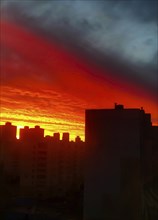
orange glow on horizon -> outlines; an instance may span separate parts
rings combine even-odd
[[[1,22],[1,29],[4,34],[2,35],[1,44],[11,51],[11,55],[3,55],[1,65],[2,72],[8,75],[4,77],[1,86],[1,123],[8,121],[17,126],[25,126],[34,127],[36,124],[45,129],[45,135],[51,135],[55,132],[70,132],[70,139],[74,139],[77,135],[84,141],[84,117],[85,109],[94,108],[113,108],[113,104],[116,102],[124,104],[125,108],[139,108],[143,106],[146,113],[151,113],[153,124],[158,124],[158,105],[148,92],[143,89],[115,77],[109,71],[103,75],[106,77],[98,77],[103,74],[101,69],[93,67],[64,49],[56,44],[46,42],[45,40],[33,34],[14,24],[5,22]]]

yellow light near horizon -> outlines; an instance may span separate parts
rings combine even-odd
[[[42,115],[38,116],[39,112],[35,112],[37,113],[32,115],[30,114],[29,116],[29,113],[21,110],[15,110],[9,111],[9,109],[2,109],[4,110],[0,113],[1,119],[0,125],[1,124],[5,124],[7,121],[13,123],[11,124],[17,126],[17,134],[16,136],[18,140],[20,135],[20,128],[22,128],[25,126],[30,126],[28,127],[33,128],[37,125],[44,129],[44,136],[53,136],[53,133],[58,132],[60,133],[60,138],[62,138],[62,133],[67,132],[71,133],[70,134],[70,140],[75,140],[76,136],[80,136],[81,139],[84,140],[84,121],[80,119],[71,117],[68,115],[55,115],[54,113],[53,118],[50,114],[48,115]]]
[[[53,133],[58,132],[60,133],[60,139],[62,139],[62,133],[67,132],[71,133],[70,134],[70,141],[72,140],[74,141],[76,137],[76,136],[80,136],[80,138],[84,141],[85,139],[84,134],[80,133],[80,132],[76,134],[76,131],[71,130],[67,131],[63,130],[53,131],[47,130],[47,127],[41,124],[40,123],[40,127],[44,129],[44,136],[50,135],[48,136],[53,136]],[[29,128],[34,128],[36,124],[31,123],[28,125],[28,123],[24,122],[20,122],[20,124],[19,126],[19,122],[15,121],[11,122],[13,124],[11,125],[17,126],[17,130],[16,137],[18,140],[20,137],[20,129],[25,127],[25,126],[29,126]],[[6,121],[0,121],[0,125],[5,125]],[[8,121],[10,121],[9,119]]]
[[[18,125],[17,124],[17,129],[16,138],[19,139],[20,137],[20,129],[23,128],[24,128],[24,126]]]

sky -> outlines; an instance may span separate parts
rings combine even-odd
[[[117,0],[108,1],[106,0],[44,0],[28,0],[24,1],[16,0],[2,0],[0,9],[1,15],[1,40],[0,38],[1,50],[1,77],[1,124],[10,121],[19,127],[27,125],[31,127],[38,125],[45,129],[45,135],[52,135],[53,132],[70,132],[72,140],[78,135],[84,140],[85,113],[85,109],[98,108],[113,108],[115,103],[124,104],[125,108],[144,108],[145,112],[152,114],[152,120],[153,124],[158,124],[158,45],[157,39],[158,25],[157,21],[158,17],[157,1],[151,0],[125,0],[127,1]]]

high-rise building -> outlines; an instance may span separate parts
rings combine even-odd
[[[85,140],[86,142],[86,159],[85,188],[84,211],[84,220],[101,220],[105,219],[116,220],[125,220],[129,219],[134,220],[140,220],[142,207],[141,208],[142,188],[143,175],[142,172],[142,163],[144,151],[143,147],[148,137],[151,126],[150,114],[146,114],[143,109],[124,109],[124,106],[115,104],[115,108],[113,109],[86,110]]]
[[[34,128],[30,128],[27,126],[22,129],[20,129],[20,141],[21,145],[20,152],[20,163],[21,167],[20,180],[20,186],[21,194],[24,196],[41,196],[45,194],[45,192],[47,185],[47,146],[44,140],[44,129],[40,128],[40,126],[35,126]]]
[[[64,132],[62,137],[62,141],[65,142],[69,142],[69,133],[68,132]]]
[[[34,128],[30,128],[30,134],[31,140],[35,141],[39,140],[37,141],[42,141],[44,137],[44,129],[40,128],[41,127],[36,125]]]
[[[3,174],[5,181],[5,185],[17,182],[17,181],[19,177],[19,159],[18,144],[18,140],[16,139],[16,135],[17,127],[12,125],[9,121],[5,125],[1,125],[0,128],[0,162],[1,170],[3,173]],[[0,176],[2,175],[0,172]]]
[[[60,140],[60,133],[54,133],[53,136],[54,141],[59,142]]]
[[[24,141],[29,140],[30,136],[30,131],[28,126],[24,126],[26,127],[20,129],[20,140]]]
[[[6,124],[4,125],[0,125],[0,139],[3,141],[11,141],[16,139],[16,135],[17,127],[12,125],[10,122],[6,122]]]

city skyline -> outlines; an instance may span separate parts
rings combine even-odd
[[[53,133],[50,135],[45,134],[45,130],[38,125],[36,125],[33,127],[31,127],[27,125],[23,127],[21,126],[19,127],[13,124],[11,123],[13,122],[5,122],[5,124],[1,124],[0,127],[3,128],[1,127],[12,126],[16,128],[15,130],[16,130],[14,137],[15,136],[14,138],[18,139],[22,139],[21,135],[23,130],[27,130],[31,131],[29,130],[39,129],[43,130],[43,138],[49,138],[47,137],[54,138],[57,136],[59,141],[63,140],[64,142],[65,136],[69,136],[65,139],[68,139],[68,141],[75,141],[79,139],[82,141],[84,140],[81,140],[80,136],[77,135],[74,140],[73,140],[69,137],[72,135],[68,132],[65,132],[61,133],[57,131]]]
[[[158,1],[153,0],[30,0],[2,0],[0,4],[0,143],[0,219],[9,219],[82,220],[153,220],[158,219],[158,62]]]
[[[59,137],[61,137],[58,139],[62,140],[62,136],[64,133],[68,133],[69,135],[70,141],[75,141],[76,137],[79,137],[83,140],[81,141],[85,141],[85,134],[84,132],[83,136],[78,135],[74,136],[76,135],[71,135],[71,132],[67,130],[67,131],[60,132],[57,130],[53,131],[55,132],[50,132],[48,135],[46,131],[44,128],[34,124],[35,125],[31,126],[28,124],[23,125],[25,126],[21,126],[14,124],[13,123],[8,121],[9,122],[1,123],[0,122],[0,126],[3,126],[7,124],[8,123],[14,126],[16,126],[16,139],[20,139],[20,131],[23,129],[28,128],[30,129],[38,127],[44,130],[44,137],[50,136],[51,138],[53,134],[58,133],[59,133]],[[114,106],[121,105],[121,104],[114,103]],[[153,126],[157,126],[157,124],[152,123],[152,120],[151,122]],[[140,108],[136,108],[136,109],[140,109],[142,110],[145,108],[141,107]],[[102,110],[105,110],[105,108],[102,108]],[[110,111],[113,108],[109,108]],[[84,110],[87,111],[87,110],[88,109]],[[100,108],[95,108],[98,109]],[[128,108],[131,109],[133,108]],[[151,117],[152,119],[152,114]],[[127,107],[126,109],[128,109]],[[135,109],[134,107],[133,109]]]
[[[85,142],[82,141],[78,135],[74,141],[70,141],[70,137],[68,132],[63,133],[61,141],[59,133],[55,133],[51,136],[44,137],[44,129],[37,125],[33,128],[25,127],[20,129],[20,139],[16,140],[16,131],[17,127],[8,122],[4,125],[0,125],[0,170],[1,174],[0,201],[2,213],[6,216],[9,214],[13,216],[29,216],[30,219],[34,216],[38,215],[47,219],[51,219],[57,216],[61,219],[69,219],[73,215],[75,220],[94,220],[92,219],[101,220],[106,218],[117,219],[126,219],[130,216],[132,220],[149,219],[155,219],[158,215],[157,196],[158,178],[157,174],[158,162],[157,158],[158,154],[157,148],[158,138],[157,136],[158,126],[153,126],[151,120],[151,114],[145,111],[144,107],[138,108],[125,108],[123,104],[115,104],[112,109],[86,109],[85,114]],[[12,208],[9,206],[11,198],[14,198]],[[19,207],[23,207],[21,212]],[[30,212],[31,208],[34,212]]]
[[[69,131],[73,140],[78,134],[84,140],[84,110],[91,108],[112,108],[114,102],[123,103],[127,108],[144,107],[147,112],[151,112],[153,124],[158,124],[157,73],[157,19],[156,3],[153,1],[128,1],[128,5],[125,1],[85,1],[40,1],[39,5],[37,1],[13,1],[3,0],[0,10],[1,14],[1,80],[1,124],[9,121],[18,126],[25,126],[29,123],[31,127],[37,124],[44,128],[47,135],[56,131],[63,132]],[[138,14],[138,7],[140,11]]]

